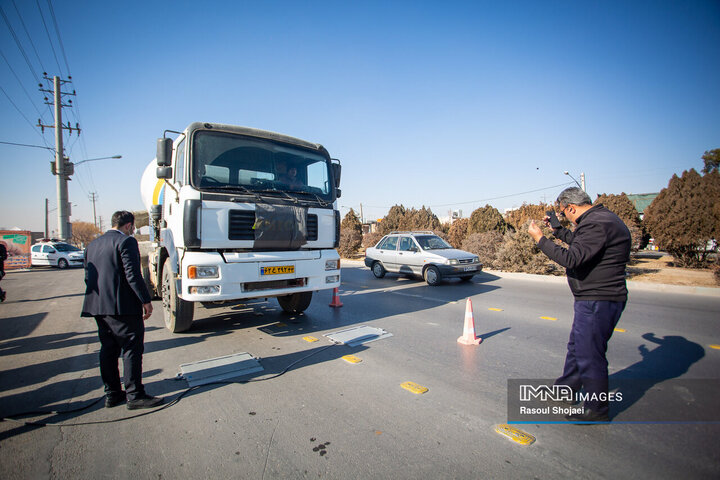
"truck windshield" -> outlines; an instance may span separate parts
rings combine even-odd
[[[331,189],[329,169],[329,163],[325,157],[312,151],[290,145],[275,143],[271,141],[246,137],[229,133],[200,131],[195,134],[192,151],[192,184],[198,188],[211,190],[215,188],[230,190],[234,186],[259,191],[301,192],[314,194],[327,201],[331,201]]]

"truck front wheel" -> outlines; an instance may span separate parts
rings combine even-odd
[[[175,275],[173,274],[169,259],[167,259],[164,264],[162,275],[162,301],[164,318],[165,324],[167,329],[174,333],[182,332],[189,329],[193,320],[194,308],[194,303],[185,301],[178,297],[176,289]]]
[[[292,314],[297,314],[305,311],[310,305],[312,297],[312,292],[300,292],[289,295],[277,297],[277,300],[284,312]]]

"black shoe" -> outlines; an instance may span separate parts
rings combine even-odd
[[[0,291],[0,303],[5,301],[6,297],[6,292],[2,291]]]
[[[158,406],[164,403],[164,399],[160,397],[155,397],[147,395],[142,395],[132,400],[128,400],[127,405],[128,410],[140,409],[151,408]]]
[[[608,413],[600,413],[590,409],[584,407],[584,412],[582,413],[567,415],[565,417],[568,421],[578,423],[584,424],[591,423],[605,423],[610,422]]]
[[[126,401],[126,395],[124,391],[120,393],[110,394],[106,395],[105,402],[105,408],[112,408],[118,406]]]

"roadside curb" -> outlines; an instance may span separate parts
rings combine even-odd
[[[720,287],[705,287],[676,285],[644,282],[628,280],[627,285],[629,291],[650,291],[668,293],[685,294],[720,297]],[[544,275],[483,269],[483,273],[488,273],[503,278],[512,278],[530,281],[557,283],[567,284],[567,280],[565,276],[560,276]],[[364,261],[360,260],[350,260],[342,258],[341,265],[354,266],[364,266]]]

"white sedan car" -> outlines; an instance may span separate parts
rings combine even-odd
[[[476,255],[465,251],[455,249],[441,238],[429,231],[422,232],[394,232],[383,237],[377,245],[366,250],[365,265],[369,267],[377,278],[382,278],[388,272],[403,274],[409,274],[423,277],[428,284],[432,286],[438,285],[443,278],[459,278],[464,281],[468,281],[476,274],[481,272],[483,266]]]
[[[32,266],[55,266],[62,269],[72,266],[83,266],[84,256],[84,251],[72,245],[62,242],[46,242],[33,245],[31,249],[31,262]]]

